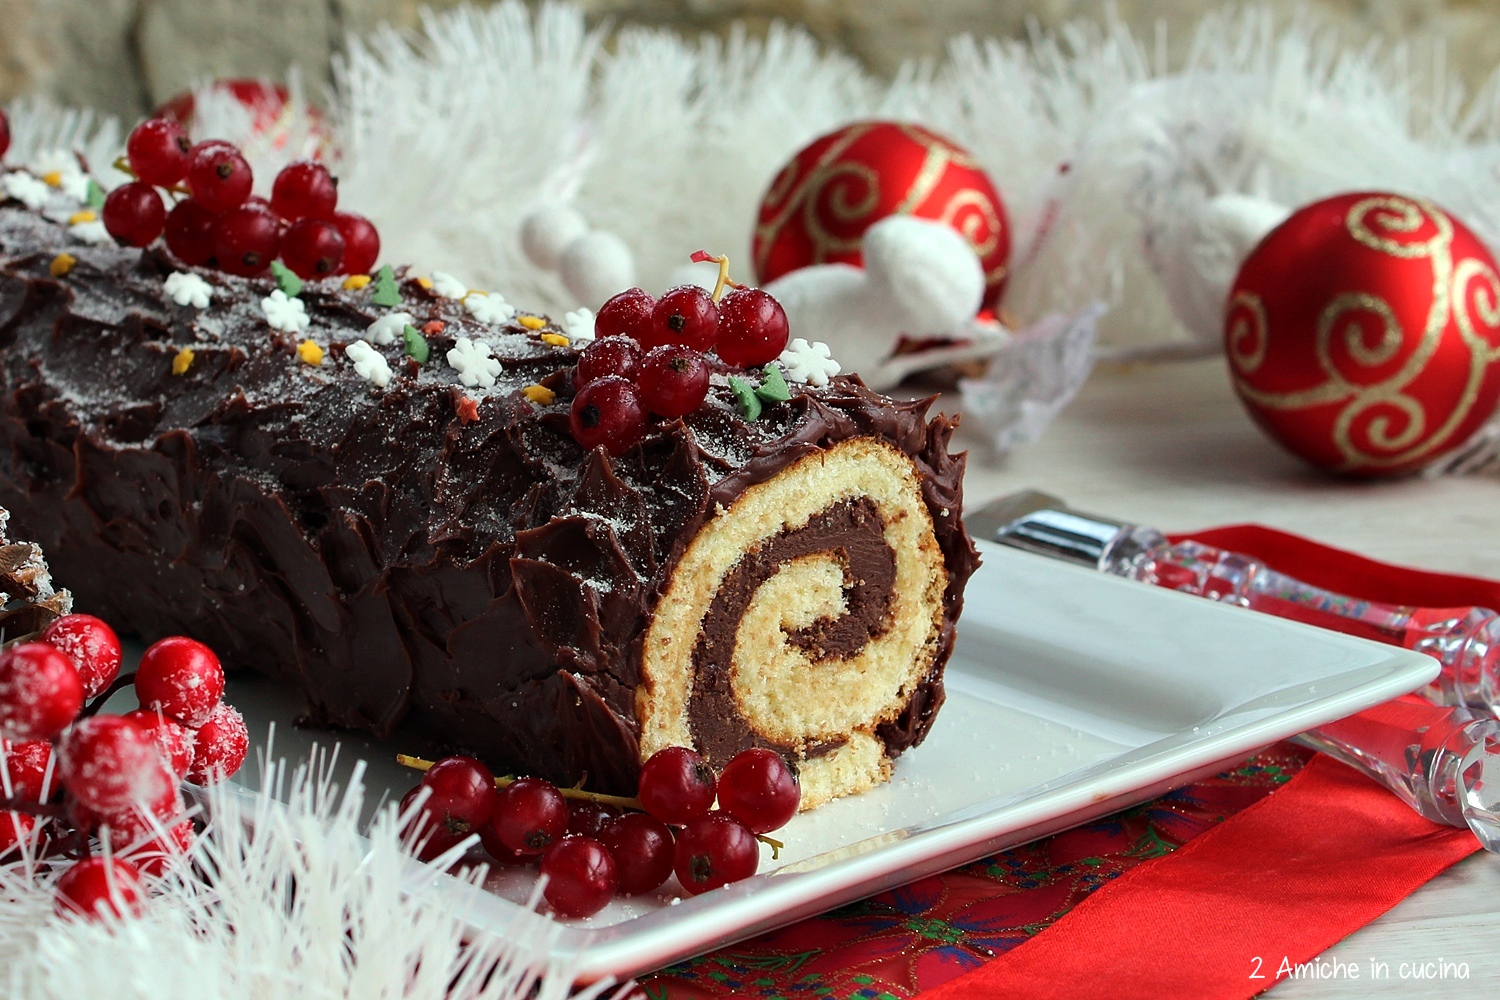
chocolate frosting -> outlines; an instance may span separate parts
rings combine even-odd
[[[229,666],[253,668],[300,685],[316,722],[389,734],[400,724],[509,770],[630,793],[639,767],[634,707],[643,630],[684,546],[717,510],[803,456],[855,436],[874,436],[894,444],[914,461],[949,574],[939,655],[904,714],[878,731],[893,755],[922,740],[942,699],[941,673],[976,554],[960,523],[963,456],[947,452],[954,420],[926,416],[932,400],[895,402],[844,376],[821,388],[792,385],[792,399],[747,422],[719,378],[704,405],[684,419],[656,423],[640,446],[617,458],[579,448],[567,429],[575,348],[543,341],[555,328],[487,327],[413,280],[401,281],[401,306],[427,334],[431,356],[424,366],[404,356],[400,343],[377,347],[396,376],[381,390],[355,373],[343,351],[387,310],[335,281],[309,282],[301,294],[312,328],[295,336],[270,329],[259,304],[275,284],[198,269],[215,290],[208,309],[179,306],[164,294],[163,280],[181,267],[163,251],[88,246],[56,224],[12,203],[0,203],[0,495],[86,609],[148,640],[183,631],[211,644]],[[798,640],[837,656],[878,628],[881,605],[854,588],[848,617],[817,626]],[[876,573],[883,557],[869,538],[869,513],[856,505],[832,508],[817,529],[841,537],[852,574]],[[460,335],[487,343],[504,367],[493,388],[464,388],[444,357]],[[321,368],[300,363],[295,346],[308,337],[329,351]],[[535,404],[519,391],[537,383],[557,391],[550,404]],[[77,259],[70,273],[53,278],[48,265],[63,250]],[[195,353],[187,373],[172,375],[172,360],[186,346]]]

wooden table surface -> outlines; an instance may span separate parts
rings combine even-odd
[[[1436,479],[1359,482],[1336,479],[1306,468],[1263,437],[1235,399],[1220,360],[1098,372],[1040,442],[997,462],[974,427],[962,429],[957,443],[971,450],[965,501],[971,508],[1024,486],[1047,490],[1080,509],[1177,531],[1253,520],[1385,560],[1429,569],[1500,576],[1500,473]],[[1349,978],[1287,981],[1269,992],[1277,999],[1338,997],[1490,997],[1500,976],[1500,858],[1481,853],[1456,866],[1323,956],[1368,968],[1371,959],[1390,964],[1391,979]],[[1401,980],[1400,964],[1440,961],[1468,963],[1468,980]],[[1264,957],[1272,969],[1280,957]]]

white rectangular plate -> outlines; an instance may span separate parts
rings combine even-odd
[[[1037,556],[984,543],[984,564],[969,583],[956,651],[947,671],[948,700],[924,745],[900,758],[890,784],[799,816],[775,835],[787,844],[779,862],[765,850],[757,877],[698,897],[678,899],[675,892],[615,902],[594,918],[573,922],[558,939],[556,955],[576,959],[582,980],[634,975],[1133,805],[1234,762],[1268,744],[1414,689],[1435,676],[1437,663],[1426,656],[1090,572]],[[275,753],[296,760],[331,734],[288,726],[300,706],[296,695],[260,679],[237,679],[228,697],[245,712],[253,735],[278,722]],[[491,879],[488,893],[445,880],[477,929],[502,928],[514,921],[533,877],[511,869]],[[369,801],[401,795],[416,778],[392,762],[397,746],[342,732],[342,760],[368,759]]]

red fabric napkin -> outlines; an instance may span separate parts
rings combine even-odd
[[[1289,784],[1163,859],[1133,871],[1088,898],[1053,926],[991,963],[922,995],[933,1000],[1003,996],[1021,998],[1108,996],[1122,999],[1167,997],[1244,998],[1268,989],[1287,968],[1307,961],[1390,908],[1438,873],[1479,848],[1470,832],[1429,823],[1371,781],[1328,758],[1317,757]],[[1381,602],[1433,606],[1500,606],[1500,584],[1480,579],[1422,572],[1384,564],[1259,525],[1242,525],[1185,535],[1204,543],[1253,555],[1279,570],[1328,589]]]

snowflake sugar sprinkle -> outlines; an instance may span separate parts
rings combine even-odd
[[[460,337],[446,355],[447,362],[458,372],[461,382],[468,387],[480,386],[484,388],[492,388],[501,370],[501,363],[490,356],[491,352],[489,345],[473,341],[465,337]]]
[[[203,309],[209,306],[214,291],[213,286],[199,275],[187,272],[176,271],[164,280],[164,292],[179,306],[192,306],[198,309]]]
[[[113,245],[115,242],[102,221],[97,220],[75,223],[69,227],[70,234],[86,243],[94,245]]]
[[[283,332],[298,333],[307,330],[312,324],[301,299],[289,297],[278,288],[260,302],[270,327]]]
[[[842,367],[831,356],[830,348],[823,342],[810,342],[803,338],[794,338],[778,359],[786,372],[786,377],[793,381],[816,386],[827,386],[831,377],[840,373]]]
[[[462,299],[466,309],[477,321],[490,325],[506,324],[515,314],[515,310],[500,294],[489,294],[478,292],[471,292]]]
[[[364,339],[379,345],[387,345],[395,342],[402,337],[403,332],[408,325],[415,326],[416,322],[412,315],[406,312],[392,312],[381,317],[368,326],[363,335]]]
[[[385,357],[364,341],[354,341],[347,346],[346,355],[353,362],[355,370],[359,375],[381,388],[387,387],[392,377],[392,371]]]
[[[470,293],[467,285],[452,275],[442,271],[434,271],[432,275],[432,291],[443,298],[462,300]]]
[[[584,307],[565,314],[562,325],[564,331],[570,340],[577,342],[586,342],[595,340],[595,316],[592,310]]]
[[[17,199],[31,209],[40,210],[47,204],[51,197],[51,190],[45,182],[24,172],[17,171],[6,175],[0,185],[9,197]]]

